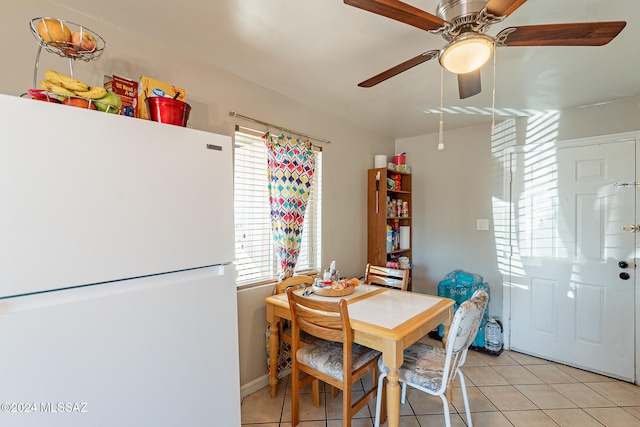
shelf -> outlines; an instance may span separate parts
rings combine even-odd
[[[405,175],[407,176],[412,174],[405,172],[401,172],[394,169],[388,169],[388,168],[386,169],[388,174],[394,174]]]
[[[371,265],[386,266],[388,262],[392,262],[401,256],[406,256],[412,262],[412,249],[396,249],[387,253],[387,228],[390,224],[394,229],[396,224],[399,227],[409,226],[411,234],[412,222],[411,212],[413,208],[411,192],[412,188],[411,174],[386,168],[368,169],[368,203],[367,207],[368,217],[368,239],[367,260]],[[408,216],[388,216],[386,201],[387,197],[391,200],[399,200],[408,205]],[[394,176],[403,190],[395,190],[386,188],[387,179]],[[379,176],[379,187],[376,192],[376,176]],[[412,239],[410,234],[408,245],[411,246]],[[396,248],[399,241],[394,241]]]
[[[398,249],[391,252],[387,252],[388,255],[399,253],[411,252],[411,248],[407,248],[409,249]]]

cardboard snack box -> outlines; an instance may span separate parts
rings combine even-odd
[[[181,94],[175,99],[186,102],[186,93],[185,89],[145,76],[141,76],[138,87],[137,108],[139,118],[146,119],[150,119],[145,100],[147,97],[158,96],[172,98],[179,92]]]
[[[120,96],[122,103],[122,114],[131,117],[138,117],[137,111],[138,97],[137,99],[138,91],[138,82],[120,76],[114,75],[112,76],[104,76],[104,87]]]

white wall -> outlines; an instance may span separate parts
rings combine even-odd
[[[508,200],[508,190],[505,183],[502,159],[504,150],[511,146],[531,144],[543,141],[563,141],[592,136],[616,134],[640,129],[640,97],[592,106],[542,114],[537,117],[512,119],[498,122],[492,139],[489,125],[449,131],[444,134],[445,151],[437,151],[438,133],[396,140],[396,152],[407,152],[407,162],[412,165],[413,211],[413,254],[414,260],[413,289],[420,292],[437,293],[437,284],[450,271],[460,269],[479,274],[488,282],[491,291],[490,314],[503,317],[501,262],[506,255],[503,236],[494,226],[495,215],[501,215],[502,202]],[[490,218],[490,232],[476,230],[476,219]]]
[[[323,145],[323,226],[322,258],[325,265],[335,258],[342,273],[349,276],[361,276],[366,264],[366,170],[373,167],[374,154],[393,154],[393,140],[375,134],[325,112],[315,110],[270,90],[206,65],[201,58],[190,58],[132,34],[77,11],[59,7],[54,1],[34,0],[25,2],[13,1],[11,7],[4,7],[2,12],[3,24],[0,28],[0,36],[3,40],[3,65],[0,69],[0,93],[18,96],[33,86],[33,73],[38,47],[28,25],[31,19],[42,16],[53,16],[83,25],[97,32],[106,40],[107,46],[100,60],[88,63],[80,61],[74,62],[74,76],[92,85],[102,85],[104,74],[115,74],[136,79],[143,74],[185,88],[192,107],[190,123],[194,128],[229,135],[233,133],[235,124],[253,125],[230,116],[231,111],[312,135],[330,139],[332,143]],[[255,352],[264,344],[264,289],[239,293],[241,370],[241,383],[246,384],[266,374],[266,367],[262,353]],[[69,61],[43,51],[40,60],[38,80],[42,79],[44,71],[49,68],[64,72],[69,70]],[[36,138],[46,138],[47,129],[38,129],[38,124],[34,123],[33,129],[24,129]],[[204,55],[215,55],[216,49],[225,49],[222,45],[213,47]],[[73,122],[68,124],[68,132],[74,132]],[[107,128],[95,132],[110,132]]]
[[[492,193],[493,177],[496,173],[491,155],[490,130],[486,125],[447,132],[444,137],[445,150],[437,152],[438,134],[433,134],[399,140],[396,144],[396,152],[407,152],[407,162],[412,165],[413,237],[413,260],[412,285],[414,291],[437,294],[437,284],[448,272],[459,269],[481,275],[491,285],[492,297],[491,313],[500,309],[494,305],[501,298],[499,285],[501,277],[497,268],[495,245],[492,231],[476,231],[476,218],[492,219]],[[493,220],[489,226],[493,231]]]

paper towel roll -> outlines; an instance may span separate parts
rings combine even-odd
[[[387,156],[385,155],[375,155],[374,158],[374,168],[383,168],[387,167]]]
[[[410,249],[410,226],[400,226],[400,249]]]
[[[409,267],[409,258],[405,256],[398,258],[398,268],[403,269],[408,269]]]

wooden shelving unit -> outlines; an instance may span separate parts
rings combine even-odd
[[[412,231],[411,222],[412,205],[411,194],[411,175],[386,168],[368,169],[368,253],[367,258],[369,263],[381,266],[386,266],[388,262],[403,256],[408,257],[410,262],[412,261],[412,253],[411,249],[412,235],[409,239],[409,248],[403,250],[397,247],[387,248],[387,225],[393,226],[391,227],[410,226],[410,235]],[[400,200],[408,204],[408,216],[398,216],[387,211],[387,197],[394,200]],[[400,182],[400,189],[387,188],[387,177]],[[376,210],[376,174],[380,173],[378,192],[378,204]],[[411,280],[408,288],[411,290]]]

